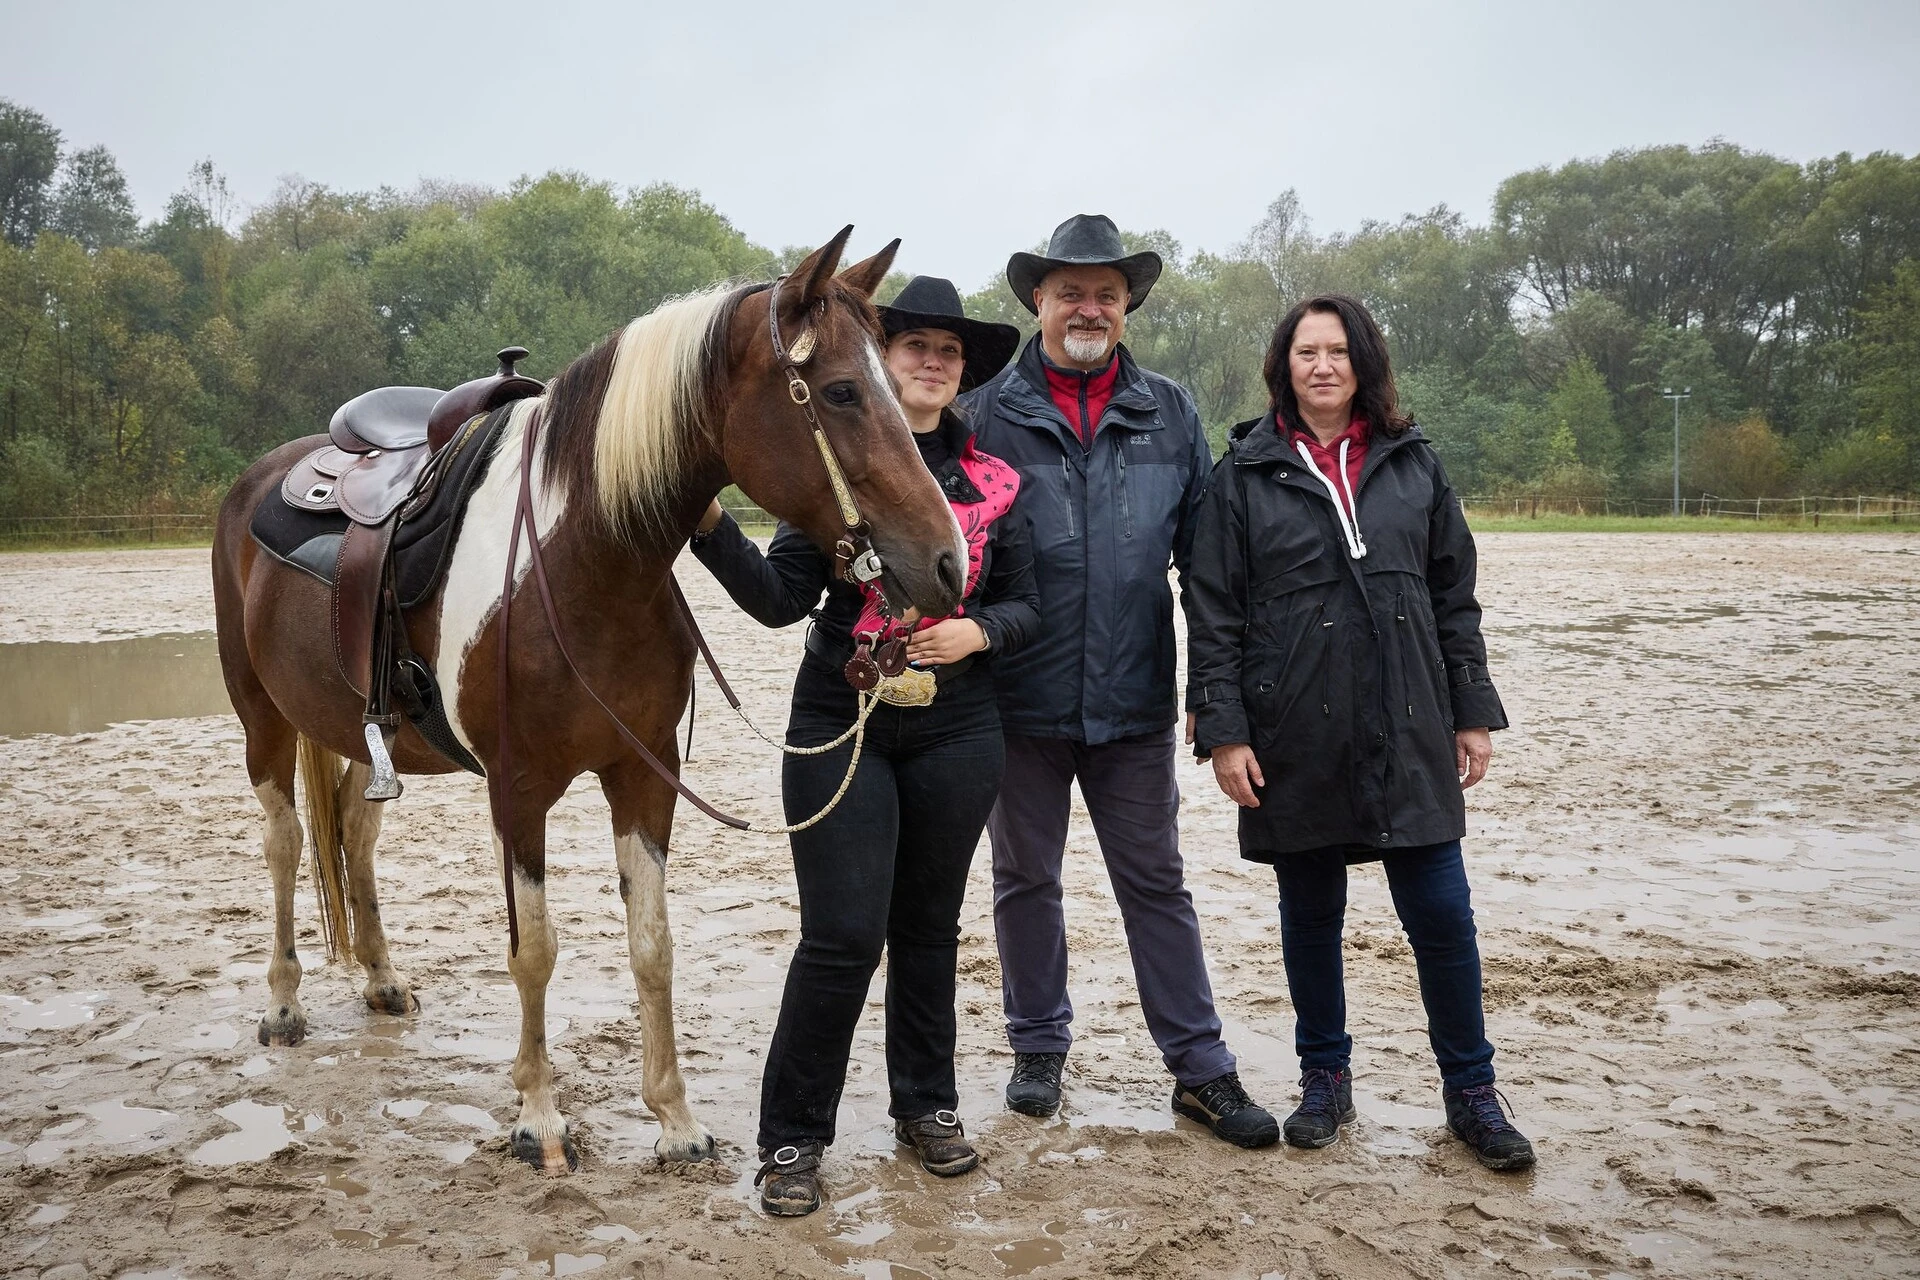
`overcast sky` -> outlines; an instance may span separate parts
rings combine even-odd
[[[902,266],[977,287],[1071,212],[1106,211],[1129,230],[1165,227],[1188,248],[1230,248],[1278,193],[1292,186],[1323,233],[1446,203],[1484,222],[1498,181],[1515,171],[1634,146],[1724,139],[1799,161],[1848,150],[1920,151],[1920,3],[1908,0],[1421,4],[1404,0],[1361,2],[841,4],[724,0],[595,4],[387,3],[0,2],[0,94],[46,114],[73,147],[104,143],[121,159],[144,214],[155,215],[195,161],[210,156],[245,207],[292,172],[339,189],[411,186],[423,176],[505,185],[518,176],[567,167],[624,186],[663,181],[698,189],[753,240],[772,247],[818,242],[853,221],[856,252],[903,236]]]

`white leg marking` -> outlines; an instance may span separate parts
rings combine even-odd
[[[373,857],[386,805],[363,798],[371,768],[358,762],[349,762],[336,796],[346,857],[349,905],[352,912],[355,957],[368,974],[363,994],[368,1006],[384,1013],[405,1014],[418,1008],[405,981],[392,967],[379,911]]]
[[[629,952],[637,990],[643,1040],[642,1099],[663,1125],[655,1150],[661,1159],[676,1162],[704,1159],[713,1153],[713,1141],[705,1129],[694,1119],[686,1103],[684,1083],[679,1070],[672,1003],[673,945],[668,919],[665,879],[665,853],[643,834],[636,832],[615,836],[616,855],[626,909]]]
[[[261,1043],[295,1044],[305,1037],[306,1017],[297,994],[303,971],[297,956],[294,931],[294,893],[302,849],[302,831],[291,796],[268,780],[254,789],[265,814],[264,850],[272,883],[274,902],[274,943],[267,970],[270,998],[260,1029]]]
[[[519,947],[508,966],[520,996],[522,1021],[518,1051],[512,1069],[512,1081],[520,1095],[521,1111],[510,1136],[515,1154],[547,1173],[564,1174],[575,1164],[565,1124],[555,1101],[552,1067],[545,1040],[546,989],[554,968],[557,952],[556,933],[547,911],[544,886],[530,881],[516,868],[512,879],[519,934]],[[501,857],[499,836],[495,834],[495,858]]]
[[[434,659],[436,675],[445,696],[448,721],[456,737],[471,751],[474,744],[460,722],[458,704],[461,671],[466,654],[497,607],[506,569],[507,548],[518,497],[522,444],[528,418],[545,400],[536,398],[516,402],[485,476],[473,493],[453,551],[441,606],[439,634]],[[565,511],[566,494],[548,492],[538,449],[532,475],[536,527],[544,539]],[[532,555],[523,532],[515,566],[516,582],[525,574]]]

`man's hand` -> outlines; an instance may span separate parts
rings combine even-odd
[[[1264,778],[1253,751],[1248,744],[1229,744],[1213,748],[1211,760],[1217,782],[1223,792],[1242,807],[1257,808],[1261,804],[1253,789],[1264,786]]]
[[[1185,744],[1190,746],[1195,742],[1196,722],[1196,714],[1190,711],[1185,715]]]
[[[924,666],[935,666],[952,664],[969,655],[987,648],[988,641],[984,630],[978,622],[970,618],[948,618],[914,633],[908,642],[907,655],[909,661]]]
[[[1456,748],[1456,770],[1463,790],[1472,787],[1486,775],[1491,755],[1491,739],[1489,730],[1485,728],[1458,729],[1455,734]]]

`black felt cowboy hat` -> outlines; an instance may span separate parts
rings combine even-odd
[[[1045,256],[1016,251],[1009,260],[1005,275],[1017,299],[1031,312],[1038,314],[1032,294],[1047,274],[1062,267],[1088,265],[1112,266],[1126,278],[1130,294],[1127,309],[1129,313],[1141,306],[1163,268],[1162,258],[1151,250],[1127,255],[1115,223],[1104,215],[1077,214],[1054,229]]]
[[[966,391],[992,378],[1006,365],[1020,345],[1020,331],[1013,326],[973,320],[964,315],[958,289],[947,279],[916,275],[889,304],[877,307],[885,334],[889,336],[915,329],[946,330],[959,336],[964,359],[960,390]]]

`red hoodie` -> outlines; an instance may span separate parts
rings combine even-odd
[[[1297,455],[1297,443],[1304,442],[1316,466],[1324,477],[1333,483],[1350,520],[1358,520],[1349,497],[1349,490],[1357,497],[1359,482],[1370,442],[1370,428],[1366,419],[1355,417],[1344,432],[1327,445],[1322,445],[1310,430],[1293,432],[1287,442]],[[1346,463],[1346,485],[1341,485],[1339,475],[1340,446],[1343,441],[1348,443]],[[1276,414],[1275,426],[1284,436],[1288,433]]]

